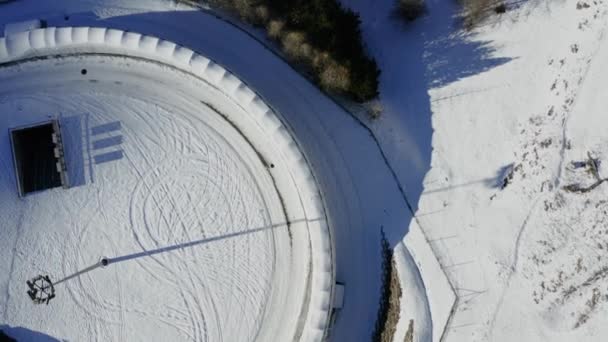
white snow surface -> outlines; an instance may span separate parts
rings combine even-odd
[[[41,18],[48,26],[66,27],[75,26],[101,26],[156,36],[201,53],[220,64],[246,83],[274,110],[281,122],[295,139],[310,166],[321,193],[332,237],[335,280],[345,284],[344,306],[335,316],[329,335],[331,341],[369,341],[375,326],[381,296],[383,267],[380,237],[383,228],[391,246],[397,246],[407,231],[411,216],[399,187],[377,144],[370,136],[370,132],[342,108],[328,98],[251,35],[208,12],[204,12],[163,0],[56,1],[18,0],[1,6],[0,24]],[[89,79],[91,83],[99,82],[99,73],[91,74],[92,66],[88,64],[88,78],[76,77],[82,67],[74,63],[68,74],[79,79]],[[160,100],[176,84],[172,80],[153,87]],[[118,54],[135,53],[126,46],[115,45]],[[13,235],[2,242],[6,248],[13,248],[15,239]],[[29,327],[13,325],[8,331],[16,334]],[[131,61],[121,70],[137,72]],[[69,49],[77,55],[83,46],[74,46]],[[411,183],[416,183],[420,173],[412,173]],[[142,88],[142,84],[130,84],[131,91]],[[171,51],[172,44],[163,44],[162,51]],[[158,82],[154,78],[143,83],[147,86]],[[155,103],[154,97],[145,96],[145,102]],[[425,301],[425,293],[419,292],[418,300]],[[124,65],[113,59],[113,63],[92,63]],[[38,330],[49,333],[50,327]],[[116,332],[109,327],[105,334]],[[320,315],[326,307],[322,301]],[[221,112],[230,116],[231,109]],[[411,270],[416,278],[418,270]],[[74,56],[72,62],[81,61]],[[324,327],[320,326],[315,331],[319,332]],[[164,75],[155,71],[154,76]],[[114,164],[101,165],[108,168]],[[226,84],[234,85],[231,79]],[[118,92],[123,90],[116,84]]]
[[[333,264],[330,237],[320,194],[305,158],[279,119],[255,93],[225,69],[190,50],[153,37],[102,28],[43,28],[0,38],[0,63],[8,63],[0,70],[1,86],[2,164],[2,208],[0,215],[4,228],[2,265],[4,277],[3,319],[6,324],[22,326],[72,340],[193,340],[202,341],[287,340],[318,341],[323,338],[329,317],[333,279]],[[55,189],[21,198],[17,198],[7,129],[51,119],[56,118],[61,122],[71,180],[83,180],[69,190]],[[97,262],[101,256],[126,259],[57,286],[60,303],[37,311],[24,293],[24,281],[38,273],[49,273],[56,280]],[[108,147],[102,143],[112,137],[120,137],[121,144]],[[157,250],[186,243],[190,246],[168,251]],[[113,152],[119,152],[119,159],[103,160]]]
[[[371,125],[404,186],[408,189],[408,154],[399,152],[414,150],[424,160],[430,160],[430,169],[426,174],[416,216],[405,239],[406,246],[419,226],[429,242],[457,297],[452,315],[449,291],[433,291],[442,276],[419,264],[420,274],[425,286],[432,318],[433,340],[460,341],[603,341],[608,334],[605,323],[608,307],[606,251],[606,183],[585,194],[570,193],[562,187],[574,184],[585,187],[597,181],[588,168],[581,165],[591,156],[598,161],[599,178],[606,178],[608,152],[605,81],[608,41],[606,37],[607,5],[604,1],[507,1],[507,13],[492,16],[471,33],[462,32],[455,16],[455,2],[426,0],[428,13],[413,23],[401,25],[390,13],[394,5],[388,1],[340,0],[361,15],[363,33],[370,52],[377,60],[383,72],[380,82],[383,117]],[[402,341],[410,320],[429,315],[406,293],[419,287],[410,272],[399,270],[404,292],[401,302],[401,317],[393,341]],[[414,340],[428,337],[428,327],[414,325]],[[500,189],[509,170],[515,170],[507,188]],[[396,248],[396,261],[408,259]],[[409,130],[412,122],[418,122],[417,128],[422,134]],[[425,150],[432,133],[432,152]],[[413,260],[417,260],[412,247],[408,245]],[[426,125],[425,117],[432,118],[432,125]]]
[[[433,329],[432,318],[429,304],[426,297],[427,291],[418,270],[421,269],[427,276],[427,271],[421,267],[417,267],[415,260],[425,260],[420,258],[413,259],[409,249],[401,242],[394,249],[393,256],[399,278],[399,282],[402,290],[400,301],[399,321],[397,325],[395,333],[392,340],[396,342],[404,341],[411,322],[413,331],[413,340],[417,342],[430,341],[432,340]],[[421,232],[409,230],[408,237]]]
[[[417,216],[457,294],[457,304],[445,332],[444,341],[603,341],[608,334],[604,319],[608,313],[606,250],[606,196],[608,189],[605,183],[585,194],[567,192],[563,186],[575,184],[587,186],[596,182],[588,168],[574,166],[588,159],[588,152],[600,162],[600,177],[606,177],[603,164],[608,150],[605,82],[608,41],[606,37],[607,10],[605,1],[530,1],[508,11],[505,15],[492,17],[467,38],[471,42],[487,42],[494,50],[483,59],[503,58],[507,61],[450,83],[434,87],[430,91],[434,133],[431,169],[427,174]],[[504,173],[513,169],[513,176],[503,190]],[[445,55],[446,63],[455,56]]]

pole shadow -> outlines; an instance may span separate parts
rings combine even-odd
[[[99,261],[89,266],[67,276],[57,281],[53,282],[53,285],[57,285],[87,273],[101,267],[105,267],[117,263],[136,259],[144,257],[150,257],[158,254],[170,252],[208,243],[235,238],[245,235],[252,234],[268,230],[272,230],[280,228],[284,228],[289,229],[293,224],[305,222],[307,223],[320,221],[322,219],[318,218],[316,219],[300,219],[245,230],[219,236],[201,239],[187,242],[170,246],[166,246],[151,250],[144,250],[140,252],[114,257],[102,257],[101,255]]]
[[[162,247],[152,250],[145,250],[141,252],[111,258],[107,258],[108,264],[110,264],[132,260],[138,258],[150,256],[196,246],[199,245],[234,238],[241,236],[284,227],[287,228],[296,223],[307,222],[315,222],[321,219],[314,219],[310,220],[306,219],[299,219],[284,223],[279,223],[261,227],[236,232],[219,236],[197,240],[171,246]]]

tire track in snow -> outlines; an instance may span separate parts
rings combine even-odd
[[[25,212],[30,210],[22,209],[19,215],[17,234],[13,248],[11,261],[8,276],[9,281],[7,283],[5,298],[5,304],[3,316],[4,322],[8,322],[8,315],[9,305],[11,297],[10,284],[10,279],[13,279],[13,275],[15,267],[15,260],[17,256],[17,247],[19,244],[22,235],[23,229],[23,221]],[[26,209],[28,206],[26,203]]]
[[[161,175],[160,168],[154,168],[153,174],[156,176],[156,185],[160,184],[166,198],[168,198],[171,205],[178,216],[180,216],[179,220],[181,223],[183,231],[190,241],[191,237],[187,228],[179,205],[176,204],[171,192],[167,186],[165,186],[166,182],[164,181],[165,175]],[[200,298],[192,292],[188,291],[190,296],[196,300],[201,316],[204,316],[202,306],[200,303]],[[146,202],[150,197],[154,197],[154,192],[149,187],[145,200]],[[190,268],[186,267],[189,276],[193,287],[195,287]],[[218,317],[216,304],[211,301],[211,305]],[[149,224],[144,224],[144,225],[151,236],[153,232],[149,228]],[[156,206],[163,212],[160,204],[155,199]],[[218,326],[218,332],[221,333],[221,327]],[[221,172],[222,178],[225,172]],[[170,220],[165,217],[166,222]],[[178,136],[176,133],[172,136]],[[181,143],[177,145],[184,146]],[[146,213],[145,209],[143,213]]]
[[[259,285],[258,283],[263,283],[266,285],[270,283],[268,279],[263,279],[259,282],[257,277],[248,275],[250,274],[254,274],[253,266],[255,265],[251,256],[256,254],[251,252],[249,242],[257,240],[263,241],[262,237],[265,235],[256,234],[246,238],[247,239],[240,239],[244,244],[245,248],[241,248],[241,246],[234,243],[230,243],[232,254],[232,258],[228,257],[228,261],[230,262],[230,266],[235,269],[230,274],[226,275],[226,279],[232,279],[231,283],[240,287],[244,284],[239,279],[238,275],[247,275],[248,279],[252,279],[252,283]],[[219,176],[218,184],[227,183],[229,188],[225,193],[217,194],[225,199],[223,201],[233,201],[236,199],[241,200],[236,203],[234,207],[228,207],[229,210],[223,211],[221,214],[225,215],[224,221],[229,221],[230,217],[234,222],[238,221],[238,224],[232,224],[232,229],[240,227],[247,227],[251,224],[249,218],[247,215],[250,209],[255,207],[249,202],[243,202],[242,199],[234,195],[247,190],[245,184],[238,183],[234,183],[230,176],[232,174],[224,172],[219,172]],[[199,294],[197,292],[190,292],[195,290],[194,288],[196,284],[202,284],[201,278],[201,273],[195,273],[188,263],[183,263],[183,267],[188,271],[194,285],[182,294],[186,296],[190,294],[194,296]],[[94,304],[96,309],[105,308],[110,311],[118,309],[126,310],[123,313],[130,309],[125,307],[125,304],[120,297],[118,303],[113,303],[102,298],[100,302]],[[261,293],[254,287],[245,285],[241,288],[244,294],[242,302],[238,300],[238,308],[246,308],[246,306],[249,301],[253,302],[251,294],[255,295]],[[181,206],[176,207],[180,209],[181,218],[177,221],[182,223],[182,228],[191,224],[190,211],[185,211],[184,208],[179,208]],[[86,289],[85,287],[87,279],[82,278],[75,287],[75,291]],[[91,215],[91,219],[95,219],[99,215],[108,219],[106,213],[102,208],[101,212],[96,212]],[[90,221],[78,237],[84,238],[88,235],[87,230],[90,229]],[[194,264],[198,265],[199,255],[195,250],[189,250],[190,254],[195,257]],[[148,240],[141,236],[143,241],[139,241],[142,248],[145,246],[150,249],[150,244],[145,242]],[[74,297],[79,296],[80,300],[82,300],[82,305],[86,305],[87,297],[81,297],[81,294],[74,294]],[[233,210],[237,212],[242,211],[246,212],[244,216],[234,215]],[[200,221],[201,219],[198,210],[194,210],[194,215],[199,216],[196,220]],[[81,260],[84,254],[79,251],[78,256],[75,260]],[[170,223],[175,223],[174,217],[166,217]],[[159,258],[159,260],[164,266],[168,265],[166,260]],[[164,280],[169,284],[176,286],[176,283],[169,280]],[[134,167],[136,163],[131,159],[127,161]],[[211,200],[207,200],[204,205],[206,207],[212,203]],[[210,218],[210,222],[217,222],[216,216]],[[188,230],[185,230],[184,234],[190,236],[192,232]],[[222,160],[222,165],[226,168],[228,163],[224,160]],[[150,201],[154,201],[155,199],[154,195],[149,195]],[[219,230],[215,229],[220,233],[223,233],[222,229],[226,228],[219,226]],[[210,187],[218,191],[221,187],[220,186]],[[165,273],[171,275],[170,268],[169,266]],[[157,276],[156,271],[150,269],[150,272]],[[259,325],[259,317],[254,316],[258,325]],[[174,198],[172,205],[176,209],[175,203],[176,201]],[[158,247],[163,246],[157,243],[153,245]],[[78,245],[78,241],[75,242],[72,247]],[[271,239],[273,246],[274,251],[274,239]],[[263,253],[259,254],[264,256],[266,251],[262,251]],[[197,315],[190,314],[190,317],[194,317]],[[188,135],[187,139],[191,139],[191,135]],[[236,262],[243,258],[243,262]],[[157,313],[150,313],[150,315],[157,315]],[[101,192],[97,197],[103,196]],[[268,204],[264,203],[266,210]],[[273,273],[274,275],[274,268],[275,264],[273,263]],[[167,189],[168,184],[165,184],[165,189]],[[223,279],[221,281],[227,282],[229,281]],[[150,237],[156,236],[153,233]],[[130,213],[128,217],[133,217]],[[193,278],[198,278],[198,282]],[[95,300],[99,300],[99,298],[94,298]],[[151,156],[146,155],[146,158]],[[254,176],[254,183],[256,180]],[[240,274],[237,272],[244,272]],[[122,317],[121,321],[125,319]],[[175,143],[179,145],[179,142]],[[149,184],[145,185],[149,187]],[[200,225],[204,227],[204,224]],[[214,223],[213,226],[217,226]],[[140,264],[144,266],[144,263]],[[217,272],[215,269],[213,272]],[[220,281],[219,277],[217,281]],[[134,313],[137,310],[133,310]],[[266,296],[264,299],[267,300]],[[207,331],[206,328],[203,330]],[[185,148],[182,144],[181,146]],[[173,135],[174,139],[175,135]]]
[[[127,158],[138,175],[140,180],[136,186],[131,196],[130,203],[130,220],[132,231],[137,242],[143,250],[148,250],[143,242],[141,237],[134,228],[139,226],[134,219],[134,202],[139,189],[143,186],[147,189],[144,201],[145,203],[150,196],[154,200],[157,208],[161,208],[160,204],[156,202],[156,200],[152,195],[152,189],[146,182],[147,177],[151,174],[156,175],[156,168],[152,168],[147,173],[143,174],[136,168],[136,164],[127,155]],[[198,322],[195,318],[192,310],[184,292],[182,287],[175,283],[187,307],[192,329],[196,340],[200,340],[199,336],[205,336],[205,341],[207,340],[206,336],[207,332],[206,323],[204,317],[202,317],[203,327]],[[157,277],[159,280],[170,279],[178,279],[177,275],[172,271],[170,267],[160,260],[160,257],[150,256],[156,263],[170,275],[170,277]],[[153,241],[154,246],[159,247],[159,242],[153,238],[154,235],[144,217],[144,227],[149,236]],[[160,214],[167,227],[171,227],[169,220],[160,209]],[[134,142],[133,146],[141,153],[141,148],[135,144],[138,143],[137,139],[133,139]],[[144,267],[150,273],[156,277],[156,273]],[[142,208],[145,217],[145,204]],[[153,167],[146,158],[149,167]],[[139,265],[143,267],[143,262]]]
[[[122,327],[122,323],[124,320],[124,307],[120,303],[118,304],[106,301],[101,301],[106,304],[103,305],[92,298],[88,298],[93,302],[105,309],[110,311],[115,310],[119,310],[123,318],[118,323],[121,327],[121,331],[123,331]],[[87,312],[92,315],[95,316],[84,304],[80,304],[81,308],[83,308],[85,312]],[[96,213],[101,213],[104,218],[108,221],[108,219],[104,212],[103,213],[103,208]],[[84,286],[81,281],[79,281],[81,289],[84,289]],[[104,319],[104,321],[108,322],[117,323],[110,320]],[[82,234],[78,240],[81,241],[84,237]],[[80,253],[78,253],[77,259],[80,259]],[[102,201],[99,201],[101,207]],[[99,199],[99,191],[97,197]],[[84,231],[81,232],[84,234]],[[99,295],[96,297],[100,297]],[[111,241],[110,239],[107,240]],[[75,300],[78,301],[80,300]]]

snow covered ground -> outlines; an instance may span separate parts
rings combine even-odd
[[[602,341],[608,332],[602,319],[606,315],[605,248],[605,184],[588,193],[577,194],[564,191],[563,186],[579,183],[584,187],[595,182],[587,167],[575,167],[588,159],[587,154],[604,161],[607,151],[604,82],[607,42],[605,37],[606,5],[603,1],[557,2],[531,1],[486,23],[469,39],[475,42],[488,42],[495,51],[486,57],[508,61],[475,75],[431,88],[429,93],[433,115],[433,148],[431,168],[424,181],[425,189],[419,203],[418,221],[429,239],[458,296],[455,312],[446,328],[444,339],[448,341]],[[514,170],[506,187],[501,189],[506,174]],[[456,56],[447,53],[445,57],[448,62]]]
[[[382,276],[381,230],[385,230],[392,246],[400,241],[407,230],[411,217],[398,186],[383,158],[377,145],[369,135],[369,131],[271,52],[244,32],[211,15],[166,1],[86,1],[80,2],[66,1],[44,2],[20,0],[2,6],[0,13],[0,24],[33,18],[43,19],[50,26],[103,26],[153,35],[188,47],[217,61],[243,80],[263,98],[275,111],[284,125],[292,133],[312,170],[323,200],[332,237],[333,249],[331,257],[313,258],[313,270],[332,268],[335,273],[335,280],[345,284],[344,307],[336,317],[330,333],[334,341],[368,341],[375,325],[381,298]],[[63,102],[75,111],[75,100],[93,101],[104,108],[119,111],[119,105],[142,117],[136,124],[154,125],[146,117],[156,110],[156,103],[160,108],[171,107],[176,100],[186,108],[178,108],[181,113],[196,111],[197,115],[206,115],[204,110],[199,114],[200,103],[189,103],[201,96],[212,98],[213,94],[192,94],[191,89],[185,93],[191,96],[179,96],[165,90],[174,88],[179,83],[165,74],[173,72],[163,68],[157,72],[139,72],[140,63],[115,58],[108,62],[107,57],[83,57],[73,56],[65,66],[58,65],[57,70],[69,80],[73,78],[83,87],[73,87],[69,89],[83,91],[82,95],[64,94],[58,97],[67,99],[62,102],[48,98],[42,102],[55,103],[57,110]],[[324,312],[330,308],[326,278],[321,277],[320,291],[311,291],[308,309],[310,322],[318,322],[311,326],[312,337],[318,337],[324,328],[323,323]],[[141,209],[141,215],[132,215],[136,219],[133,231],[139,231],[141,221],[150,220],[150,200],[169,201],[160,194],[152,190],[147,202],[145,191],[137,190],[132,197],[142,199],[137,208]],[[110,70],[112,65],[122,67],[129,86],[113,84],[110,96],[104,95],[109,103],[99,103],[95,95],[110,91],[106,83],[117,75]],[[145,138],[139,138],[129,129],[124,139],[125,145],[129,142],[128,137],[139,144],[164,145],[158,142],[164,136],[148,128]],[[157,176],[169,174],[163,179],[180,189],[185,189],[185,184],[169,176],[178,166],[165,166],[147,176],[150,182]],[[247,100],[250,94],[239,92],[238,83],[229,78],[220,84],[227,93],[236,94],[236,100]],[[67,327],[59,324],[54,331],[52,322],[42,320],[28,327],[51,335]],[[124,149],[124,158],[116,162],[103,163],[98,167],[107,169],[108,178],[118,173],[117,164],[126,162],[131,151]],[[27,318],[22,317],[17,321],[10,321],[15,308],[9,310],[7,305],[7,313],[3,322],[28,328]],[[287,319],[290,323],[284,327],[285,331],[291,331],[289,327],[298,324],[293,315],[283,315],[280,309],[275,315],[276,319]],[[241,310],[232,310],[228,307],[223,309],[223,324],[230,325],[228,316],[241,315]],[[211,292],[195,290],[191,287],[204,287],[203,283],[193,279],[187,290],[202,296]],[[251,329],[255,329],[257,323],[267,326],[274,325],[272,317],[264,317],[265,323],[253,318],[249,321]],[[272,288],[286,289],[298,282],[280,276],[282,280]],[[121,40],[111,40],[117,54],[132,53],[129,49],[122,49],[119,45],[125,41]],[[172,51],[170,43],[159,48],[163,63]],[[251,236],[259,237],[260,244],[251,248],[261,251],[264,238],[270,232],[260,231]],[[119,97],[122,91],[140,101],[136,103],[122,99],[116,102],[112,97]],[[85,260],[77,260],[65,273],[89,264]],[[121,239],[116,245],[126,249],[137,246],[128,244],[135,242]],[[15,236],[2,241],[10,251],[14,246]],[[179,126],[178,122],[169,122],[175,128],[169,132],[179,132],[189,124]],[[189,136],[183,138],[198,141],[194,146],[203,146],[202,137]],[[154,154],[135,150],[135,154],[144,155],[153,162]],[[183,328],[196,338],[196,331],[203,331],[195,326],[191,328]],[[311,214],[308,232],[313,232],[316,221]],[[231,188],[235,178],[246,182],[246,174],[241,177],[232,177],[227,186]],[[43,68],[51,80],[59,74],[53,74],[52,68]],[[252,130],[249,134],[264,141],[268,138],[255,135],[253,126],[244,125]],[[233,332],[247,341],[247,330]],[[80,53],[83,46],[72,46],[68,52]],[[226,116],[233,112],[230,108],[224,110],[218,105],[217,109]],[[162,213],[171,202],[159,202]],[[87,74],[85,79],[81,73],[82,64],[86,64]],[[256,304],[247,302],[247,310],[256,310]],[[109,191],[100,191],[96,196],[112,196]],[[94,165],[92,175],[104,174]],[[149,239],[142,242],[148,248],[155,241]],[[268,273],[259,272],[260,279],[268,279]],[[298,307],[287,302],[285,311]],[[224,244],[235,244],[236,240],[226,239]],[[40,252],[41,260],[44,253],[59,253],[50,250]],[[77,42],[83,37],[77,35],[70,37]],[[271,121],[263,124],[272,127],[278,123]],[[102,246],[90,247],[97,254]],[[420,293],[419,299],[425,303],[425,293]],[[121,318],[112,316],[117,327]],[[179,63],[183,62],[181,53],[176,53]],[[414,277],[420,277],[416,269],[411,270]],[[76,327],[78,331],[91,331],[84,327]],[[190,177],[206,177],[194,172]],[[175,149],[182,149],[178,138]],[[138,263],[134,259],[120,264]],[[127,321],[123,333],[132,325]],[[6,288],[13,282],[4,279]],[[253,279],[251,275],[243,275],[244,279]],[[291,274],[296,270],[282,268]],[[120,330],[104,332],[120,334]],[[276,258],[276,251],[267,258]],[[211,249],[214,242],[204,245]],[[92,94],[87,92],[88,88],[96,91]],[[184,204],[188,206],[188,199],[182,199]],[[291,217],[294,221],[302,218],[296,216]],[[293,256],[302,255],[291,250]],[[297,163],[298,158],[287,158]],[[157,78],[170,78],[160,82]],[[189,98],[187,106],[183,97]],[[83,109],[78,115],[87,114]],[[90,169],[84,178],[90,177]],[[39,270],[49,271],[45,266]],[[134,184],[125,181],[125,186]],[[140,162],[147,163],[142,156]],[[181,270],[187,273],[183,264]],[[7,296],[6,301],[15,297]],[[146,110],[138,110],[139,105]],[[230,298],[230,293],[222,298]],[[57,338],[67,337],[57,334]],[[33,84],[30,89],[37,89]],[[218,80],[213,78],[212,84]]]
[[[412,319],[416,341],[541,341],[602,340],[608,297],[604,251],[607,247],[605,183],[583,194],[564,191],[564,186],[587,187],[608,176],[606,169],[607,150],[603,61],[608,57],[605,31],[607,6],[603,1],[557,2],[530,1],[488,21],[472,34],[464,35],[455,23],[453,2],[428,1],[429,15],[407,27],[390,19],[392,1],[343,0],[345,4],[361,14],[365,39],[384,72],[381,79],[381,98],[386,110],[382,119],[368,124],[384,153],[361,125],[250,36],[216,17],[165,1],[45,2],[23,0],[1,5],[0,24],[39,17],[52,26],[102,26],[151,34],[191,48],[218,61],[254,89],[275,111],[307,159],[323,199],[333,243],[332,257],[313,260],[335,271],[335,280],[345,284],[344,308],[338,313],[330,335],[334,341],[367,341],[371,335],[380,302],[382,270],[380,232],[383,228],[393,248],[403,290],[400,320],[394,340],[401,342]],[[157,273],[161,279],[186,279],[186,285],[160,281],[167,296],[158,301],[190,303],[178,294],[194,297],[203,309],[213,308],[210,297],[239,306],[237,317],[229,306],[218,305],[217,325],[209,330],[181,318],[195,316],[187,304],[169,312],[146,302],[141,308],[128,281],[90,298],[77,295],[98,275],[108,284],[116,281],[116,270],[99,270],[73,284],[65,312],[91,311],[86,300],[112,324],[76,326],[76,331],[135,339],[137,316],[147,313],[175,325],[164,333],[205,340],[202,331],[209,331],[209,339],[245,338],[288,317],[281,310],[296,312],[301,305],[287,300],[274,318],[261,315],[264,300],[242,302],[220,285],[223,268],[230,264],[233,285],[257,279],[243,289],[273,304],[272,288],[284,295],[304,272],[281,264],[269,271],[266,263],[243,264],[244,256],[221,260],[217,248],[243,252],[242,243],[256,259],[276,260],[281,255],[292,255],[295,264],[307,268],[295,244],[275,244],[269,249],[269,241],[290,241],[289,233],[312,231],[293,229],[286,234],[283,220],[273,215],[277,196],[263,190],[268,163],[259,163],[232,127],[221,125],[212,109],[228,115],[243,109],[206,106],[191,101],[202,95],[212,101],[212,92],[193,95],[186,89],[167,90],[186,83],[198,89],[198,81],[186,77],[175,83],[174,72],[150,62],[103,56],[71,56],[51,68],[52,61],[33,61],[4,70],[3,76],[24,82],[15,70],[33,75],[21,88],[1,85],[7,99],[0,103],[4,111],[23,113],[2,124],[6,127],[44,116],[39,107],[66,108],[63,118],[80,117],[83,128],[124,119],[122,160],[85,164],[83,178],[92,184],[70,190],[84,194],[66,199],[78,203],[78,213],[70,214],[64,203],[42,203],[33,197],[24,203],[15,201],[15,192],[2,190],[7,202],[25,209],[59,213],[52,219],[78,221],[98,217],[90,222],[106,226],[107,209],[94,203],[110,203],[115,213],[129,221],[113,222],[119,236],[105,236],[103,231],[87,228],[81,240],[74,232],[63,238],[59,227],[37,232],[68,246],[80,246],[84,253],[72,255],[74,249],[54,250],[40,241],[30,246],[39,254],[27,255],[14,245],[23,226],[43,227],[47,222],[16,217],[21,211],[3,205],[0,217],[24,223],[0,242],[21,267],[13,267],[15,285],[36,272],[55,272],[42,264],[53,255],[72,260],[56,270],[63,275],[94,262],[82,257],[104,253],[121,255],[180,241],[179,236],[165,234],[169,224],[191,220],[198,206],[180,217],[169,214],[156,232],[145,230],[148,220],[159,220],[179,200],[185,208],[206,198],[182,180],[215,178],[221,170],[203,173],[189,160],[172,156],[173,163],[161,163],[150,146],[161,146],[174,155],[188,150],[187,146],[204,151],[235,172],[225,183],[216,184],[224,193],[241,192],[249,199],[224,198],[228,212],[218,212],[216,231],[196,232],[226,234],[231,237],[202,243],[198,252],[174,251],[181,259],[160,254],[149,257],[151,265],[142,267],[142,258],[117,264],[136,284]],[[64,338],[70,328],[41,311],[36,322],[20,309],[12,279],[2,279],[4,322]],[[33,82],[36,71],[51,82],[60,75],[70,82],[63,88],[45,87]],[[131,158],[151,171],[136,176],[124,165]],[[246,124],[253,142],[266,140],[259,126]],[[217,284],[188,271],[194,266],[218,277]],[[330,305],[326,298],[306,298],[323,313]],[[221,215],[241,221],[246,217],[256,224],[219,224]],[[399,185],[417,212],[412,221]],[[221,326],[230,327],[242,318],[243,330],[226,332]],[[286,335],[300,324],[287,318]],[[597,161],[598,173],[590,169],[589,156]],[[117,84],[106,86],[116,78],[115,67],[122,71]],[[237,90],[230,80],[219,88]],[[176,111],[184,120],[167,120]],[[35,196],[60,196],[57,190]],[[89,104],[78,113],[76,102]],[[254,229],[276,224],[280,226],[258,231]],[[190,127],[197,127],[195,133],[183,135]],[[25,242],[34,231],[18,237]],[[174,196],[162,195],[175,186]],[[310,215],[309,226],[320,216]],[[65,88],[81,91],[66,95]],[[292,223],[303,217],[291,214]],[[88,76],[79,74],[85,64]],[[203,123],[191,119],[203,115]],[[385,155],[393,170],[385,167]],[[7,274],[11,265],[1,264]],[[144,268],[142,275],[131,268]]]
[[[0,62],[6,63],[0,72],[4,87],[1,91],[2,123],[4,134],[2,149],[2,219],[5,230],[2,263],[4,277],[3,320],[8,325],[23,326],[73,340],[101,338],[107,340],[181,340],[214,341],[286,339],[318,340],[325,334],[333,279],[331,246],[323,206],[311,172],[291,137],[269,108],[235,77],[204,57],[155,38],[115,30],[80,28],[50,28],[10,35],[0,41]],[[56,117],[61,124],[72,188],[51,190],[19,199],[15,188],[8,129],[43,121]],[[24,291],[25,280],[37,274],[50,274],[55,281],[97,262],[102,255],[117,261],[106,269],[94,271],[57,287],[59,304],[36,310]]]
[[[341,0],[361,15],[364,35],[370,49],[384,71],[381,80],[381,100],[386,109],[381,119],[370,124],[409,195],[415,201],[416,192],[408,188],[409,172],[416,170],[406,160],[409,155],[400,151],[416,150],[431,165],[425,177],[416,217],[405,240],[406,246],[417,226],[421,227],[458,297],[454,311],[444,332],[436,326],[443,323],[451,305],[433,292],[435,275],[420,269],[429,299],[433,324],[433,341],[440,330],[445,341],[600,341],[607,334],[601,320],[606,314],[606,268],[604,259],[606,218],[605,205],[606,185],[602,184],[585,194],[566,192],[563,186],[587,187],[606,177],[605,160],[607,152],[604,80],[607,43],[605,36],[606,8],[604,1],[546,1],[512,2],[506,14],[493,16],[470,35],[460,31],[454,16],[456,9],[452,2],[427,1],[428,15],[407,26],[391,19],[390,1]],[[405,296],[409,288],[406,284],[395,341],[401,341],[410,319],[429,315],[423,311],[416,315],[407,309],[416,302]],[[587,162],[590,156],[599,161],[598,174],[594,176]],[[420,286],[403,271],[402,281],[415,289]],[[414,328],[415,339],[424,340],[428,332],[423,328],[418,336]],[[501,190],[505,177],[512,171],[508,186]],[[413,122],[419,132],[408,132]],[[432,152],[428,148],[432,135]]]

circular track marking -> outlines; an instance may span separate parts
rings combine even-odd
[[[27,114],[2,118],[7,128],[59,111],[64,117],[79,117],[85,129],[108,122],[121,121],[123,159],[113,163],[95,165],[89,175],[94,182],[67,190],[54,190],[25,199],[30,209],[44,217],[51,207],[73,224],[67,232],[58,228],[49,232],[64,242],[65,248],[77,248],[77,253],[66,252],[65,265],[54,271],[65,273],[81,268],[103,255],[128,255],[136,247],[150,256],[108,266],[101,274],[89,274],[66,286],[75,306],[96,320],[119,326],[120,339],[133,327],[145,327],[144,318],[153,317],[189,339],[216,341],[245,336],[252,340],[277,340],[320,341],[326,335],[334,280],[331,237],[321,196],[310,168],[293,137],[272,110],[255,92],[219,64],[176,44],[140,34],[104,28],[44,28],[0,38],[0,78],[11,87],[0,88],[0,108],[6,113],[16,110]],[[167,303],[154,304],[154,297],[148,299],[136,289],[152,283],[166,291]],[[158,254],[153,251],[193,241],[204,241],[199,245]],[[41,250],[37,257],[62,259],[58,252]],[[89,290],[99,278],[108,279],[108,287]],[[28,241],[27,232],[16,242],[19,248]],[[236,316],[249,327],[239,332]],[[41,223],[31,218],[26,225],[40,228]],[[10,312],[26,321],[28,313]],[[116,227],[115,231],[100,233],[102,227]],[[111,201],[126,204],[120,211]],[[99,334],[99,323],[88,331]],[[67,197],[79,205],[63,204]],[[56,202],[44,203],[45,195]],[[236,335],[227,335],[236,328]]]

